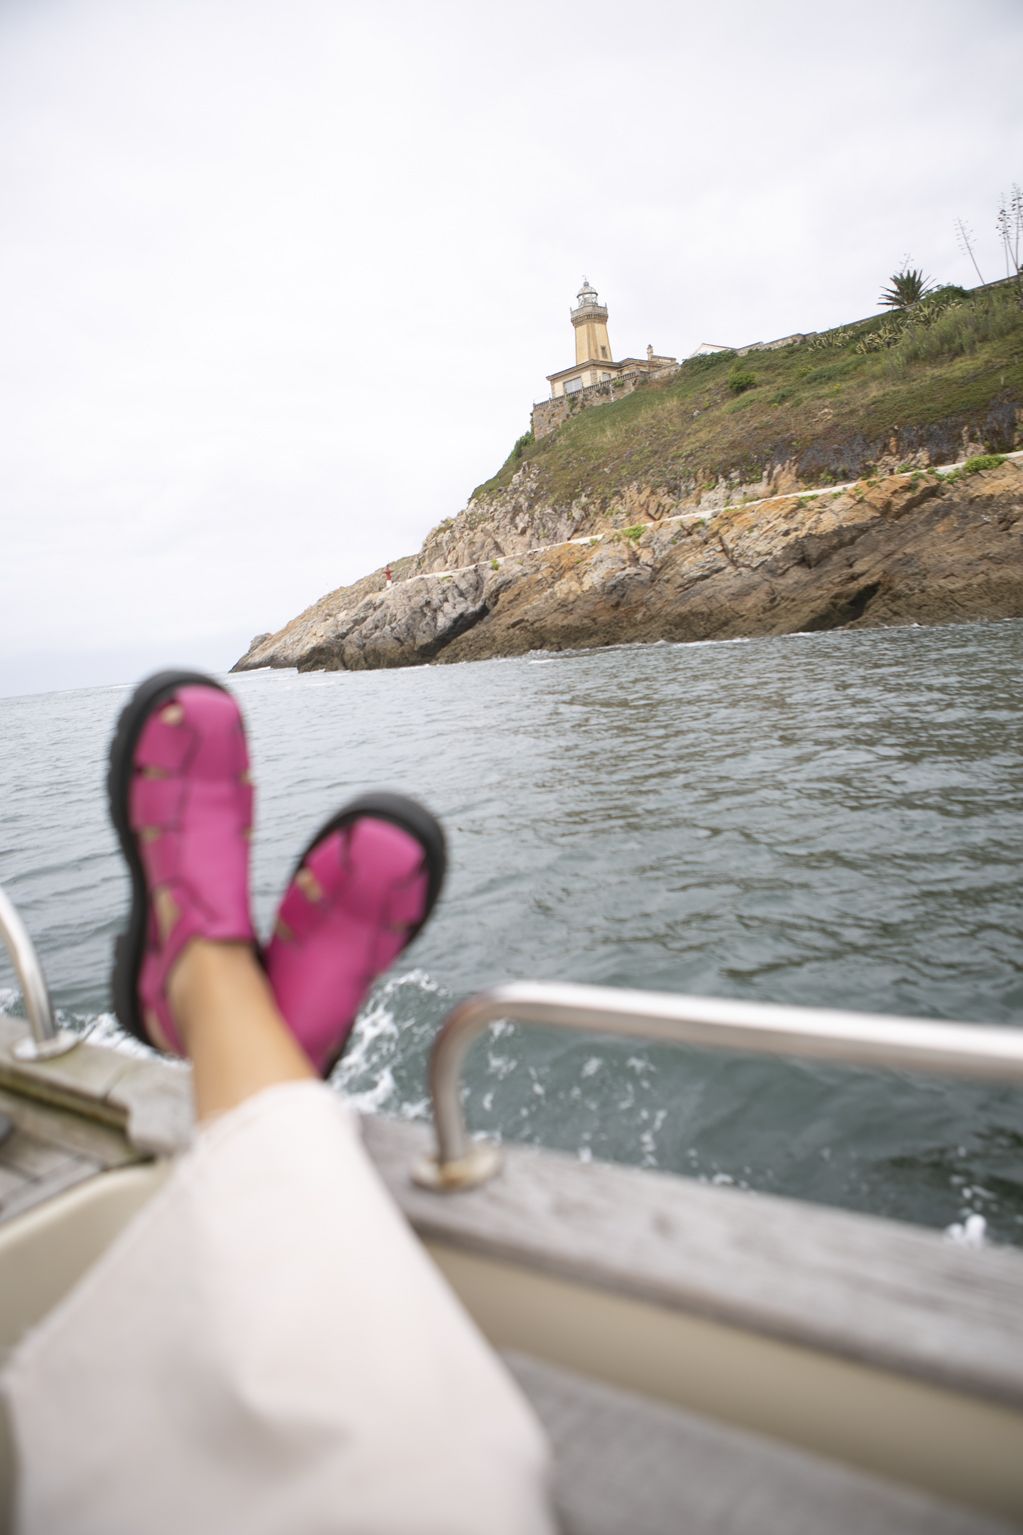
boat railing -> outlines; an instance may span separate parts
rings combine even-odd
[[[79,1035],[58,1029],[44,974],[33,944],[14,906],[0,886],[0,938],[10,958],[19,983],[31,1033],[14,1045],[14,1052],[21,1060],[38,1060],[52,1058],[67,1052],[79,1042]]]
[[[936,1022],[889,1016],[571,984],[528,982],[507,984],[473,995],[451,1010],[437,1035],[430,1057],[429,1076],[437,1151],[414,1169],[414,1180],[425,1188],[448,1191],[472,1187],[493,1176],[500,1166],[500,1151],[494,1143],[469,1137],[462,1110],[461,1075],[465,1057],[474,1040],[491,1024],[503,1020],[580,1032],[671,1043],[708,1050],[815,1059],[848,1066],[918,1071],[1023,1085],[1023,1029],[954,1022]]]
[[[461,1075],[465,1057],[474,1040],[490,1025],[501,1020],[711,1050],[814,1059],[855,1067],[901,1069],[1023,1085],[1023,1029],[955,1022],[916,1020],[900,1017],[562,983],[516,982],[486,990],[461,1002],[446,1016],[430,1053],[429,1078],[436,1137],[436,1154],[419,1163],[413,1175],[422,1186],[445,1191],[471,1187],[492,1177],[501,1164],[497,1145],[469,1136],[462,1111]],[[12,903],[0,886],[0,934],[19,981],[31,1033],[14,1045],[14,1054],[23,1061],[45,1060],[66,1053],[81,1041],[79,1035],[58,1028],[42,968],[28,934]]]

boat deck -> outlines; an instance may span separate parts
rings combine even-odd
[[[0,1088],[0,1114],[11,1122],[8,1134],[0,1124],[0,1223],[5,1222],[104,1171],[137,1161],[139,1155],[119,1131],[84,1121],[72,1113],[34,1104]]]
[[[943,1505],[912,1489],[874,1478],[836,1463],[573,1374],[514,1353],[505,1359],[543,1422],[555,1455],[555,1495],[562,1535],[696,1535],[1006,1535],[1018,1528],[965,1509]]]
[[[192,1116],[188,1070],[157,1058],[86,1046],[46,1063],[24,1066],[11,1055],[11,1046],[25,1035],[27,1025],[21,1019],[0,1016],[0,1225],[101,1172],[160,1154],[169,1154],[188,1143]]]

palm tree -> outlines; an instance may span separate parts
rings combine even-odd
[[[912,269],[907,266],[890,278],[890,286],[882,291],[878,301],[880,305],[906,311],[934,289],[930,279],[924,277],[923,269]]]

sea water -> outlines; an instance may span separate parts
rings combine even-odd
[[[562,980],[1023,1026],[1023,762],[1020,715],[1023,621],[687,645],[651,645],[372,673],[263,672],[231,678],[247,713],[258,793],[253,896],[264,932],[297,853],[326,816],[363,789],[388,786],[421,797],[446,823],[451,877],[434,920],[370,997],[334,1081],[368,1111],[426,1118],[425,1060],[436,1027],[457,998],[509,978]],[[504,1023],[476,1046],[467,1067],[469,1125],[495,1135],[704,1178],[1023,1244],[1023,1093],[1019,1089],[561,1034]],[[0,878],[39,947],[56,1005],[71,1025],[114,1037],[106,983],[112,943],[125,915],[127,880],[106,815],[103,779],[107,745],[126,687],[0,700]],[[0,1007],[19,1008],[10,971],[0,969]]]

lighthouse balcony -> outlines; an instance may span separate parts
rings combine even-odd
[[[593,302],[589,303],[581,303],[570,310],[573,325],[590,321],[600,321],[606,323],[608,316],[608,310],[606,306]]]

